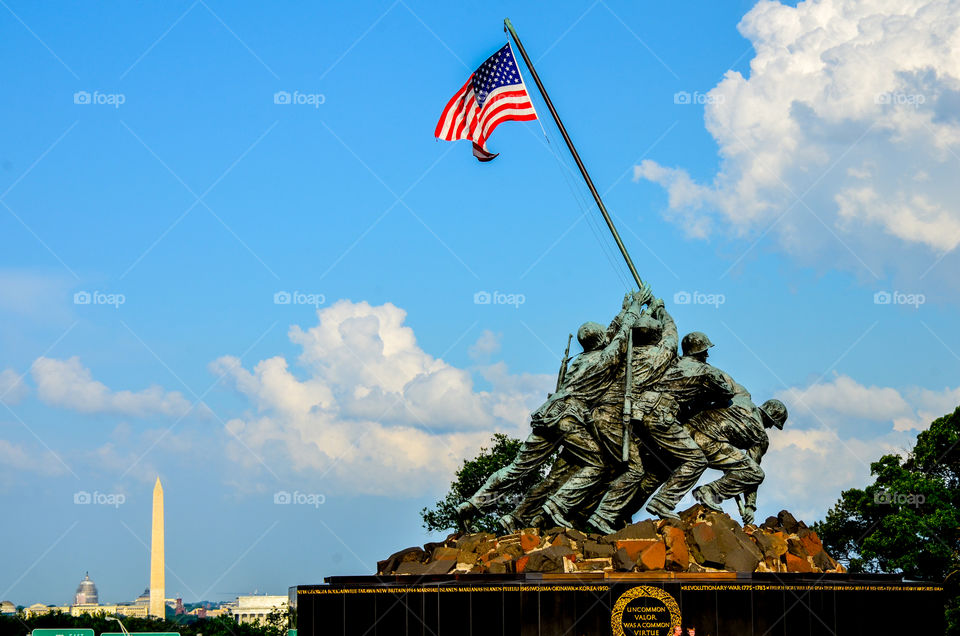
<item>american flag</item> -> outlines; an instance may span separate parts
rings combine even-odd
[[[486,141],[500,123],[511,120],[524,121],[536,119],[537,115],[524,84],[509,42],[484,62],[470,77],[464,85],[449,101],[440,118],[435,131],[436,138],[450,141],[464,139],[473,140],[474,155],[481,161],[490,161],[498,155],[487,150]]]

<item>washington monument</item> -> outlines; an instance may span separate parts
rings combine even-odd
[[[152,536],[151,551],[151,562],[150,583],[149,614],[154,617],[165,618],[165,568],[164,545],[164,507],[162,486],[158,476],[153,492]]]

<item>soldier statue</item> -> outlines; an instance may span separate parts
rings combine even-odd
[[[757,488],[764,478],[764,473],[759,464],[769,445],[769,440],[766,429],[772,427],[782,430],[788,416],[786,407],[778,400],[772,398],[759,407],[755,406],[745,388],[726,376],[729,383],[734,387],[735,393],[729,406],[702,411],[690,419],[686,425],[693,439],[705,454],[709,467],[725,473],[718,479],[694,490],[694,497],[707,508],[720,511],[722,501],[743,494],[744,500],[737,499],[744,524],[753,523],[756,510]]]
[[[677,356],[678,329],[659,298],[654,300],[649,287],[643,284],[639,292],[626,294],[621,311],[606,329],[594,322],[583,323],[576,334],[583,351],[568,365],[565,356],[556,392],[531,415],[531,431],[511,463],[492,474],[476,493],[456,508],[460,526],[467,531],[470,519],[492,506],[555,456],[549,475],[527,492],[515,509],[498,520],[511,533],[523,527],[557,525],[611,533],[627,524],[641,507],[663,519],[679,519],[673,508],[692,490],[708,466],[724,473],[720,478],[696,489],[693,496],[705,507],[719,511],[723,500],[736,497],[745,524],[754,522],[758,487],[765,476],[759,464],[769,445],[766,428],[782,429],[787,418],[787,408],[777,399],[756,407],[748,391],[728,374],[706,362],[713,343],[703,332],[690,332],[680,342],[682,356]]]
[[[644,414],[641,423],[642,432],[658,446],[659,450],[678,464],[646,506],[647,511],[662,518],[680,519],[673,511],[677,504],[695,485],[707,465],[707,458],[680,421],[684,414],[698,411],[705,407],[723,404],[733,396],[733,390],[720,371],[707,363],[708,349],[714,345],[703,332],[691,332],[681,340],[682,355],[653,386],[639,396],[640,411]]]
[[[645,492],[644,501],[658,484],[655,473],[644,469],[639,438],[631,433],[637,419],[642,419],[645,404],[637,402],[637,396],[644,394],[649,387],[661,379],[664,373],[677,359],[678,332],[673,319],[665,309],[662,299],[656,299],[650,306],[650,312],[643,317],[635,329],[630,374],[625,368],[601,399],[592,414],[606,440],[621,443],[621,436],[629,436],[625,469],[610,483],[588,522],[589,528],[610,534],[630,520],[620,519],[622,510],[628,509],[641,493]],[[631,386],[627,391],[628,379]]]
[[[587,479],[594,473],[604,473],[607,464],[595,462],[598,441],[588,425],[590,408],[609,387],[617,375],[627,349],[628,335],[641,313],[641,306],[650,302],[649,289],[644,289],[635,294],[626,294],[621,311],[607,330],[595,322],[584,323],[578,330],[577,338],[584,351],[572,361],[561,386],[531,416],[531,431],[511,463],[492,474],[474,495],[458,506],[457,513],[461,525],[465,530],[470,519],[499,500],[521,480],[542,466],[563,443],[563,454],[585,469]]]

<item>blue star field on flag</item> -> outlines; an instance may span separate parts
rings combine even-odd
[[[498,88],[508,86],[522,84],[521,76],[509,43],[485,61],[475,72],[472,79],[472,84],[478,105],[481,109],[488,95]]]

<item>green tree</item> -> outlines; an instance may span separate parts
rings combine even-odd
[[[458,470],[446,496],[431,509],[425,508],[421,511],[424,527],[429,531],[453,530],[457,528],[456,506],[474,494],[483,484],[492,473],[510,463],[516,456],[522,441],[497,432],[492,438],[490,449],[483,447],[475,458],[464,461],[462,467]],[[548,460],[540,471],[535,471],[519,483],[482,515],[471,521],[471,525],[480,531],[496,533],[503,531],[496,520],[513,509],[525,492],[538,483],[546,473],[550,463]]]
[[[276,608],[271,611],[265,619],[264,628],[264,636],[284,636],[289,628],[296,628],[295,615],[287,606],[280,608]]]
[[[895,455],[885,455],[871,465],[871,475],[875,477],[874,483],[863,488],[844,491],[840,499],[828,512],[824,520],[815,524],[815,529],[830,553],[845,563],[851,572],[895,572],[913,579],[948,583],[947,634],[960,635],[960,595],[955,581],[960,563],[960,418],[959,406],[955,411],[934,421],[929,429],[920,433],[915,446],[906,458]]]
[[[195,616],[178,616],[176,620],[148,618],[122,617],[123,625],[131,632],[178,632],[183,636],[275,636],[281,636],[286,633],[285,612],[277,613],[277,624],[240,625],[228,616],[196,620]],[[116,622],[108,621],[106,615],[102,612],[92,615],[73,616],[59,612],[26,618],[22,613],[15,616],[0,616],[0,634],[14,636],[28,636],[34,628],[58,628],[79,627],[93,629],[95,634],[106,632],[119,632],[120,628]]]

